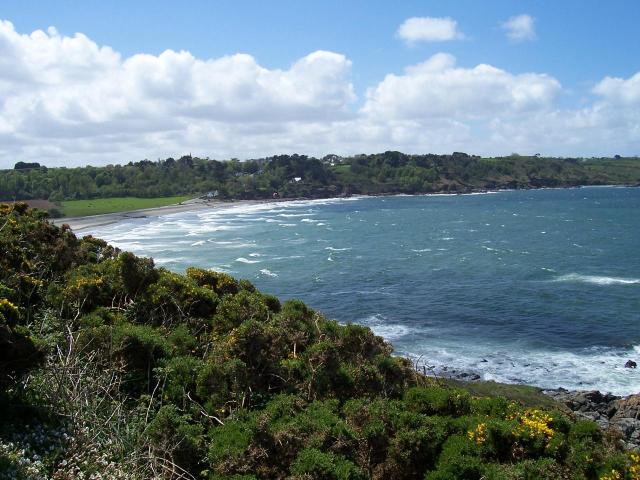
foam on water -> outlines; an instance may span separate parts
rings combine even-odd
[[[260,272],[261,273],[264,275],[271,277],[278,277],[278,274],[273,272],[268,269],[261,269]]]
[[[218,242],[214,242],[217,243],[215,244],[222,245],[222,248],[227,249],[238,249],[255,248],[257,244],[253,243],[233,242],[224,243]]]
[[[573,282],[597,285],[605,286],[614,285],[633,285],[640,284],[640,279],[636,278],[627,278],[591,275],[583,275],[575,273],[558,276],[554,281],[559,282]]]
[[[402,324],[394,323],[389,322],[388,318],[381,314],[375,314],[362,319],[358,322],[370,328],[375,334],[384,338],[389,341],[397,340],[408,335],[412,332],[412,329]]]
[[[251,260],[243,257],[240,257],[235,259],[236,263],[237,262],[248,264],[252,264],[259,263],[261,262],[258,260]]]
[[[546,387],[595,388],[621,394],[640,390],[640,370],[623,369],[627,359],[640,360],[640,300],[634,290],[640,283],[640,260],[636,253],[640,238],[640,189],[508,191],[499,195],[357,198],[231,205],[152,218],[135,219],[94,229],[91,233],[123,249],[154,258],[157,264],[181,272],[189,265],[209,267],[253,280],[258,288],[284,299],[299,298],[323,313],[344,323],[357,320],[392,342],[398,354],[421,356],[437,371],[473,372],[487,379],[534,384]],[[365,317],[365,312],[380,312]]]
[[[590,348],[575,352],[569,352],[542,350],[529,350],[521,352],[510,352],[499,346],[493,347],[468,345],[463,349],[456,345],[449,345],[439,348],[431,348],[427,351],[415,350],[402,350],[404,354],[413,358],[427,359],[422,361],[433,372],[441,376],[459,377],[463,374],[478,374],[482,379],[505,383],[529,384],[545,388],[564,388],[572,390],[591,390],[595,389],[619,395],[625,395],[637,392],[640,385],[640,370],[625,368],[624,365],[628,359],[639,353],[638,346],[627,349],[601,348]]]

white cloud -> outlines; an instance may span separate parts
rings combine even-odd
[[[505,22],[501,26],[506,32],[508,38],[513,41],[520,42],[520,41],[533,40],[536,38],[535,25],[535,20],[532,16],[525,14],[521,14],[510,18]]]
[[[286,70],[263,68],[251,55],[239,54],[213,59],[200,60],[188,52],[167,50],[159,55],[140,54],[125,58],[108,47],[100,47],[84,35],[62,36],[53,28],[28,35],[18,34],[10,22],[0,21],[0,153],[12,151],[21,146],[18,158],[43,154],[47,160],[75,162],[76,152],[103,143],[95,150],[118,150],[117,141],[125,145],[143,145],[163,156],[156,147],[163,145],[173,153],[192,138],[192,125],[197,122],[214,133],[209,138],[222,138],[216,133],[228,130],[223,124],[243,123],[244,127],[275,122],[307,122],[343,119],[352,115],[351,104],[356,98],[349,79],[351,63],[344,55],[325,51],[316,51],[296,61]]]
[[[593,91],[608,101],[615,104],[619,105],[636,106],[640,105],[640,72],[627,79],[612,77],[607,77],[600,82],[594,87]]]
[[[397,74],[388,74],[364,93],[360,107],[350,79],[351,61],[341,54],[319,50],[303,57],[284,69],[264,68],[252,55],[240,54],[210,59],[195,58],[190,52],[168,50],[158,55],[137,54],[126,58],[109,47],[100,46],[84,35],[64,36],[52,29],[26,35],[16,32],[10,22],[0,22],[0,167],[11,168],[16,161],[38,161],[50,166],[119,163],[146,158],[162,158],[189,153],[216,158],[243,158],[294,152],[321,155],[331,152],[347,154],[395,149],[414,153],[463,151],[487,155],[513,152],[571,155],[640,154],[640,73],[625,79],[606,77],[592,89],[593,100],[581,109],[559,109],[556,100],[564,94],[559,81],[544,73],[514,73],[486,64],[462,66],[450,54],[440,53]]]
[[[469,120],[494,117],[500,115],[525,112],[549,107],[560,88],[559,82],[548,75],[531,73],[516,75],[486,64],[481,64],[471,68],[457,68],[454,56],[440,53],[420,64],[407,68],[404,75],[389,74],[376,87],[369,90],[363,111],[368,114],[388,118],[450,118]]]
[[[451,18],[447,17],[443,18],[427,17],[413,17],[404,21],[398,29],[397,36],[403,40],[408,44],[414,44],[420,42],[440,42],[464,38],[463,34],[457,30],[457,22]]]

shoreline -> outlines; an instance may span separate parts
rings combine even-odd
[[[457,388],[463,387],[475,395],[483,396],[487,395],[502,396],[511,400],[521,401],[526,405],[536,407],[540,405],[560,410],[573,415],[576,419],[593,421],[604,431],[621,441],[625,449],[634,449],[640,447],[640,393],[619,396],[597,390],[570,390],[563,388],[546,389],[534,385],[503,383],[487,380],[480,380],[445,378],[433,376],[427,376],[438,382]]]
[[[127,211],[76,217],[66,217],[51,219],[52,223],[57,226],[67,225],[75,232],[92,228],[110,225],[126,220],[137,219],[151,218],[185,212],[213,209],[225,206],[240,205],[244,204],[248,205],[259,204],[279,200],[234,200],[230,201],[208,200],[203,200],[198,198],[183,202],[178,204]]]
[[[521,389],[535,390],[562,408],[573,413],[576,417],[595,421],[602,429],[618,431],[628,449],[640,446],[640,393],[625,395],[615,395],[594,390],[569,390],[562,388],[546,388],[524,383],[504,383],[481,380],[478,374],[457,374],[450,372],[451,376],[434,375],[434,378],[454,383],[459,382],[468,385],[484,385],[498,395],[507,390],[517,391]],[[117,223],[125,220],[151,218],[183,212],[230,208],[243,205],[248,206],[300,201],[325,200],[347,198],[343,196],[308,198],[304,197],[290,198],[243,200],[215,200],[193,199],[177,204],[130,211],[87,216],[55,219],[53,223],[58,225],[68,224],[75,233],[88,229]],[[357,195],[350,196],[364,198],[371,196],[426,196],[487,194],[523,190],[581,188],[581,186],[571,187],[483,190],[451,193],[441,192],[409,195],[405,194]],[[595,187],[629,188],[634,186],[626,185],[596,186]]]
[[[508,188],[498,189],[471,189],[467,191],[452,192],[446,191],[413,194],[397,193],[357,194],[346,196],[310,197],[279,198],[275,199],[229,200],[207,200],[198,197],[178,204],[134,210],[76,217],[63,217],[49,220],[56,226],[68,225],[75,232],[92,228],[110,225],[126,220],[135,219],[151,218],[178,213],[216,208],[227,206],[244,205],[253,205],[271,203],[348,198],[357,197],[426,196],[449,196],[497,193],[524,190],[570,189],[594,187],[627,188],[637,188],[638,185],[615,184],[609,185],[586,185],[551,187]]]

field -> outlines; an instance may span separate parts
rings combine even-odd
[[[64,216],[72,217],[105,214],[165,206],[179,203],[190,199],[190,196],[175,196],[171,197],[146,198],[128,197],[120,197],[86,200],[81,200],[65,201],[61,202],[61,208]]]

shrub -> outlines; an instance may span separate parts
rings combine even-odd
[[[292,474],[312,479],[323,480],[357,480],[366,478],[364,474],[353,463],[341,456],[323,452],[316,449],[311,448],[301,451],[291,467]]]
[[[114,299],[119,294],[118,276],[116,272],[117,266],[114,261],[109,260],[99,264],[91,264],[83,265],[69,272],[65,279],[65,283],[60,293],[60,299],[57,291],[51,290],[49,296],[53,303],[61,302],[66,308],[70,315],[78,312],[87,313],[99,307],[111,306]]]
[[[249,447],[252,438],[254,433],[251,427],[245,422],[231,420],[225,424],[212,428],[209,434],[210,440],[209,448],[207,456],[208,461],[213,465],[217,465],[223,471],[229,467],[229,465],[219,465],[225,463],[230,464],[236,462],[241,462],[243,456]]]
[[[199,286],[206,287],[212,290],[220,296],[237,294],[239,290],[239,283],[234,278],[227,274],[210,270],[200,269],[202,268],[189,267],[186,271],[186,275],[195,281]]]
[[[553,459],[547,458],[542,458],[537,460],[525,460],[519,463],[512,465],[507,465],[500,468],[503,476],[498,478],[526,480],[556,480],[564,478],[568,478],[566,470]]]
[[[114,356],[118,359],[123,361],[128,375],[127,383],[131,393],[138,394],[145,392],[150,392],[153,387],[151,383],[153,369],[159,365],[159,360],[169,355],[170,347],[167,340],[155,328],[145,325],[135,325],[127,323],[122,323],[113,328],[113,334]]]
[[[246,291],[242,291],[235,295],[228,295],[222,298],[218,307],[218,311],[213,321],[214,332],[218,334],[224,334],[239,326],[242,322],[250,320],[265,321],[268,317],[268,309],[260,295]]]
[[[587,420],[579,420],[572,425],[569,434],[569,438],[572,443],[588,441],[593,442],[599,442],[602,438],[602,432],[595,422]]]
[[[187,415],[181,415],[174,405],[164,405],[158,412],[146,428],[145,433],[155,454],[167,459],[176,464],[187,471],[197,471],[204,454],[203,447],[202,426],[191,424]]]
[[[0,298],[0,325],[4,324],[10,327],[15,327],[19,320],[19,309],[12,302],[5,298]]]
[[[202,287],[188,277],[172,273],[160,268],[158,281],[149,288],[150,292],[151,312],[141,311],[142,317],[148,319],[150,312],[159,324],[172,325],[178,321],[191,316],[196,317],[209,317],[215,313],[218,302],[218,296],[208,288]]]
[[[152,259],[142,258],[136,256],[128,252],[124,252],[118,257],[120,277],[126,294],[135,298],[139,291],[143,291],[150,285],[156,282],[159,277],[159,273],[154,267],[154,263]]]
[[[226,413],[234,411],[243,406],[245,401],[249,407],[250,399],[247,390],[248,373],[246,365],[239,359],[228,360],[213,358],[206,361],[204,365],[197,374],[197,395],[205,401],[204,405],[210,415],[226,415]]]
[[[184,410],[191,406],[197,390],[197,377],[198,373],[203,367],[203,361],[197,358],[189,356],[178,356],[169,358],[162,363],[162,366],[156,369],[156,373],[158,377],[164,377],[163,400],[179,406]]]
[[[437,461],[442,444],[446,437],[439,431],[435,429],[422,427],[414,430],[401,430],[393,437],[388,448],[385,463],[385,471],[389,478],[400,479],[421,479],[427,470],[433,469]]]
[[[187,355],[195,353],[199,344],[197,339],[193,336],[185,325],[178,325],[168,336],[168,340],[171,345],[174,354],[183,355]]]
[[[435,471],[426,475],[425,480],[448,480],[461,479],[478,480],[482,475],[484,468],[481,460],[478,454],[478,450],[474,443],[465,437],[460,435],[452,435],[445,442]]]
[[[507,415],[509,402],[505,397],[474,397],[470,399],[470,412],[477,415],[483,415],[500,417],[504,417]]]
[[[450,389],[439,387],[415,387],[406,391],[404,397],[404,401],[411,410],[428,415],[447,415],[458,416],[470,413],[470,397],[468,393],[462,390],[456,389]]]

